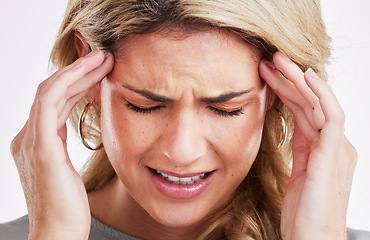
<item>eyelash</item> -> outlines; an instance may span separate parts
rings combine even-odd
[[[157,111],[164,107],[164,106],[159,105],[159,106],[152,107],[148,108],[141,108],[134,105],[130,103],[129,102],[126,106],[130,109],[138,113],[149,114],[155,111]]]
[[[161,109],[166,106],[161,106],[161,105],[153,107],[147,108],[141,108],[134,105],[130,103],[129,102],[126,106],[131,110],[132,110],[138,113],[149,114],[153,112],[157,111]],[[242,110],[240,109],[233,111],[226,111],[222,110],[212,107],[208,107],[211,111],[220,116],[225,117],[231,117],[238,116],[242,114],[243,114]]]
[[[208,107],[210,110],[218,115],[225,117],[231,117],[238,116],[242,114],[243,114],[242,110],[240,109],[232,111],[226,111],[222,110],[212,107]]]

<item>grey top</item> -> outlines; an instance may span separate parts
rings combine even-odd
[[[0,240],[27,240],[28,238],[29,223],[28,216],[24,216],[16,220],[6,223],[0,224]],[[94,218],[92,218],[91,223],[91,228],[90,233],[89,240],[139,240],[139,239],[128,235],[111,228],[100,222]],[[351,229],[352,228],[347,228],[347,240],[370,240],[370,232]]]
[[[28,215],[20,218],[16,220],[9,222],[0,224],[0,240],[28,240],[29,222]],[[93,217],[91,220],[91,227],[90,231],[89,240],[141,240],[123,233],[111,228],[100,222]]]

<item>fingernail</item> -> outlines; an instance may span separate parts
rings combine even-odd
[[[310,68],[306,71],[309,76],[314,79],[319,79],[319,77],[312,68]]]

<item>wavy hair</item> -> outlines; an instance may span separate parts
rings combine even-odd
[[[76,31],[80,32],[93,49],[101,49],[115,54],[119,50],[120,42],[130,35],[149,33],[161,29],[181,28],[185,31],[202,31],[208,27],[228,30],[235,34],[246,43],[259,49],[263,59],[271,60],[274,51],[281,51],[289,57],[304,71],[310,67],[314,69],[322,79],[326,79],[325,64],[330,54],[329,45],[330,41],[321,17],[320,2],[313,0],[158,0],[69,0],[63,23],[51,54],[51,61],[56,67],[61,68],[73,62],[79,57],[74,45],[74,36]],[[294,125],[294,120],[291,114],[280,100],[276,98],[273,107],[283,113],[287,120],[289,129],[288,142],[280,151],[274,151],[279,142],[281,131],[278,114],[273,110],[267,111],[265,120],[261,145],[258,155],[247,176],[236,191],[235,195],[227,207],[209,219],[197,236],[200,239],[207,239],[215,230],[222,231],[228,239],[281,239],[280,228],[281,211],[284,192],[290,175],[291,149],[291,135]],[[93,154],[81,171],[82,178],[88,192],[101,188],[116,175],[103,148]],[[89,117],[98,122],[88,130],[91,141],[99,141],[99,128],[100,112],[96,107],[93,111],[89,111]],[[87,96],[76,105],[69,119],[77,129],[77,118],[88,101]]]

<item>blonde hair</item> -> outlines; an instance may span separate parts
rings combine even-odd
[[[201,31],[206,27],[225,29],[234,33],[247,43],[257,47],[264,58],[270,60],[274,51],[282,51],[294,61],[304,71],[311,67],[325,80],[325,64],[330,54],[328,37],[321,16],[319,2],[312,0],[214,0],[210,1],[194,0],[70,0],[59,34],[51,55],[52,62],[59,68],[69,65],[79,57],[74,45],[74,35],[76,31],[80,32],[93,49],[98,48],[115,53],[118,49],[120,41],[129,35],[148,33],[162,28],[181,27],[186,31],[193,29]],[[284,192],[290,173],[289,163],[291,159],[291,135],[289,135],[288,144],[278,152],[274,151],[280,140],[280,123],[275,111],[267,111],[260,151],[249,173],[237,190],[233,199],[225,209],[209,220],[197,237],[205,240],[214,230],[222,230],[228,239],[281,239],[280,230],[280,215]],[[103,149],[95,152],[82,171],[82,177],[88,192],[101,188],[114,177],[115,173]],[[292,134],[294,118],[277,97],[273,106],[284,114]],[[73,110],[70,119],[76,127],[78,117],[89,100],[85,97]],[[98,123],[90,129],[91,141],[97,140],[99,134]],[[99,108],[89,112],[90,117],[99,119]]]

